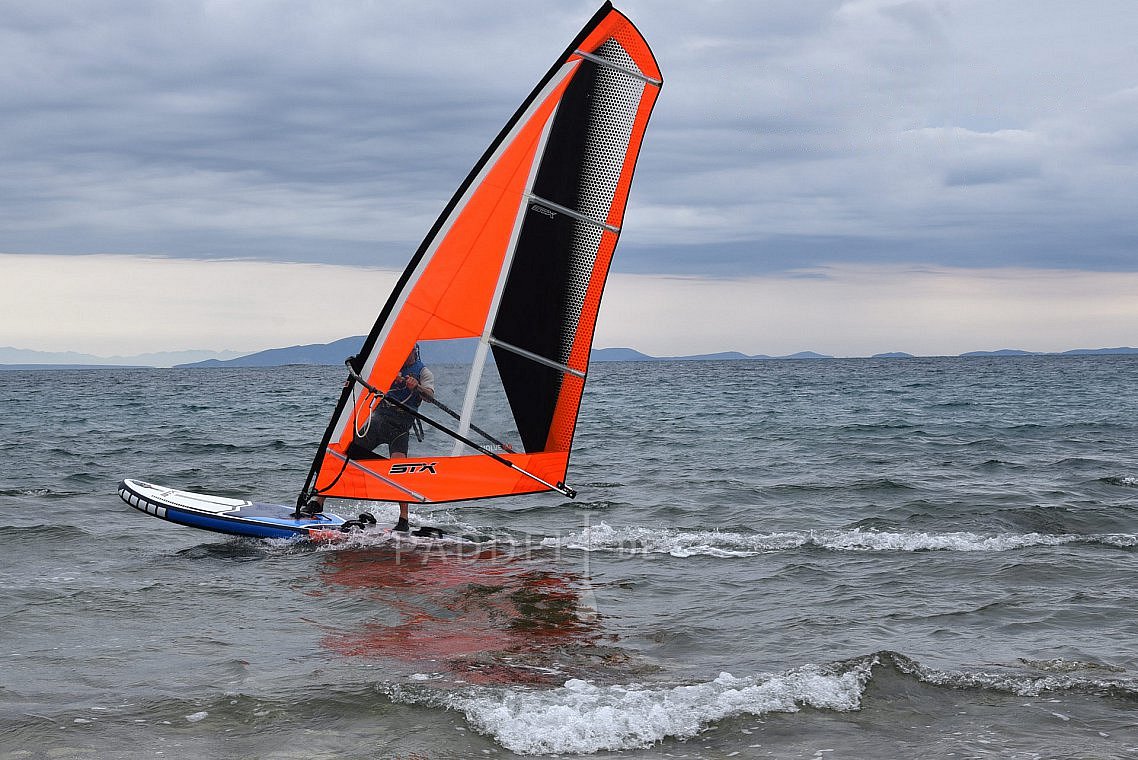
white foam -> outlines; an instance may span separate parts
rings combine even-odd
[[[587,551],[613,551],[636,554],[663,553],[678,557],[702,555],[721,557],[750,557],[765,551],[794,548],[803,545],[809,539],[803,533],[744,534],[719,531],[685,531],[663,528],[630,527],[616,528],[602,522],[563,537],[543,539],[542,546],[556,547]]]
[[[457,534],[449,534],[439,538],[418,537],[412,534],[381,529],[355,530],[344,533],[338,533],[331,528],[332,539],[315,542],[314,547],[317,552],[333,552],[345,550],[367,548],[386,548],[405,549],[410,551],[425,550],[438,550],[443,547],[463,551],[473,551],[501,543],[497,540],[485,541],[474,541]],[[299,538],[287,538],[273,539],[263,539],[272,545],[287,548],[294,548]],[[411,522],[412,531],[418,527],[419,523]]]
[[[542,546],[588,551],[611,551],[636,554],[663,553],[678,557],[701,555],[726,558],[755,556],[761,553],[812,546],[839,551],[1005,551],[1034,546],[1052,546],[1087,540],[1106,542],[1123,546],[1138,544],[1138,537],[1121,535],[1094,537],[1034,533],[985,535],[971,532],[932,533],[912,531],[887,531],[852,529],[799,531],[749,534],[725,531],[687,531],[638,527],[615,528],[603,522],[562,537],[545,538]]]
[[[970,532],[954,532],[935,534],[916,532],[863,531],[855,529],[850,531],[822,531],[816,534],[815,543],[826,548],[841,550],[910,551],[940,550],[945,551],[1005,551],[1034,546],[1054,546],[1079,541],[1080,537],[1073,535],[1052,535],[1036,533],[1022,534],[1003,534],[988,536]]]
[[[1049,693],[1070,691],[1097,693],[1116,687],[1132,694],[1136,688],[1132,679],[1098,678],[1086,678],[1065,672],[1041,677],[1015,672],[953,671],[943,670],[924,665],[905,656],[893,653],[891,658],[899,670],[929,684],[959,689],[981,689],[1005,692],[1021,696],[1036,697]],[[1103,670],[1115,670],[1105,666]]]
[[[206,711],[201,711],[188,715],[184,716],[187,721],[192,723],[201,721],[207,717],[209,713]]]
[[[597,686],[583,680],[569,680],[560,688],[542,691],[484,690],[448,698],[450,706],[463,712],[471,726],[518,754],[580,754],[647,747],[666,738],[687,739],[701,732],[712,722],[739,715],[761,715],[772,712],[795,712],[803,706],[844,711],[857,710],[874,660],[845,671],[809,666],[779,674],[737,678],[726,672],[710,682],[667,688],[652,688],[636,685]]]
[[[1058,673],[1071,673],[1081,671],[1102,671],[1118,673],[1126,672],[1124,668],[1104,663],[1056,658],[1045,660],[1033,660],[1020,658],[1019,662],[1031,668]]]

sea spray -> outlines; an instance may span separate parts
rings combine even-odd
[[[449,705],[463,712],[474,729],[489,735],[505,747],[520,754],[580,754],[647,747],[666,738],[685,739],[695,736],[712,723],[732,716],[796,712],[803,706],[842,711],[857,710],[875,659],[869,658],[850,668],[809,665],[780,674],[738,678],[725,671],[711,681],[667,688],[630,685],[599,686],[580,679],[568,680],[563,687],[545,691],[491,691],[452,697]]]

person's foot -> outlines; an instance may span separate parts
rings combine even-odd
[[[403,532],[405,533],[409,531],[409,524],[406,518],[400,517],[397,522],[393,529],[394,531],[399,532]]]
[[[300,510],[300,513],[305,516],[314,516],[323,512],[323,499],[316,497],[307,501]]]

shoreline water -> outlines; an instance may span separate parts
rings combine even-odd
[[[963,757],[1119,757],[1138,752],[1136,627],[1129,578],[1138,568],[1138,364],[1123,359],[1035,357],[1029,359],[595,365],[590,374],[570,475],[578,500],[549,495],[412,510],[414,519],[478,539],[446,551],[371,536],[328,548],[234,539],[176,526],[141,514],[117,500],[114,484],[128,475],[182,488],[283,502],[295,498],[343,371],[325,366],[194,372],[152,369],[103,372],[5,373],[0,445],[7,466],[0,480],[0,757],[80,756],[447,757],[583,754],[592,757]],[[380,520],[394,519],[394,506],[372,505]]]

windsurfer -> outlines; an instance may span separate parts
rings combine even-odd
[[[378,456],[374,450],[383,445],[388,445],[390,459],[407,458],[411,432],[415,428],[417,437],[422,440],[422,427],[415,416],[402,407],[417,411],[424,400],[433,401],[435,391],[434,374],[422,362],[419,347],[416,343],[384,398],[400,402],[403,406],[385,401],[377,405],[362,433],[357,431],[347,451],[348,457],[352,459],[372,459]],[[409,531],[407,502],[399,502],[400,515],[393,530],[403,532]],[[310,500],[305,510],[309,513],[319,513],[323,508],[324,496],[317,496]]]

